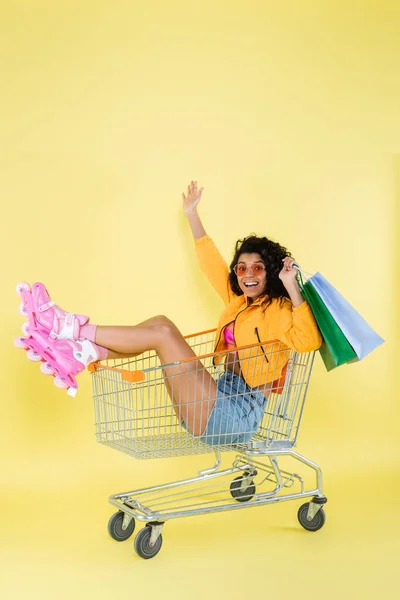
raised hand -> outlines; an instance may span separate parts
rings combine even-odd
[[[182,192],[183,202],[183,208],[185,213],[189,213],[193,211],[197,206],[201,199],[202,192],[204,188],[198,189],[197,182],[192,181],[188,187],[186,196]]]
[[[283,260],[283,267],[279,274],[279,277],[285,286],[286,287],[296,280],[296,277],[298,273],[298,269],[292,266],[297,262],[292,257],[286,256]]]

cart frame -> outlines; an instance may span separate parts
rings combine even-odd
[[[303,498],[311,498],[310,502],[302,505],[298,512],[298,520],[305,529],[315,532],[325,524],[325,515],[322,507],[327,501],[322,488],[322,472],[319,466],[294,450],[302,415],[315,353],[298,353],[281,346],[277,349],[276,340],[235,348],[236,353],[253,352],[270,357],[269,364],[273,364],[274,352],[285,352],[284,381],[272,387],[263,418],[252,438],[246,443],[209,445],[202,443],[189,433],[183,431],[171,412],[171,403],[166,404],[163,386],[166,367],[175,367],[179,378],[179,366],[199,359],[214,376],[222,367],[213,365],[215,356],[228,353],[203,352],[211,345],[215,329],[186,336],[188,343],[200,353],[193,358],[167,365],[158,365],[155,353],[109,364],[93,363],[89,369],[92,373],[98,441],[139,458],[155,458],[215,452],[216,463],[210,468],[199,471],[195,477],[111,495],[108,501],[119,510],[110,519],[108,528],[111,537],[121,542],[132,535],[136,521],[144,522],[146,526],[135,538],[135,550],[142,558],[153,558],[161,549],[163,525],[167,520],[251,507]],[[308,467],[307,474],[315,475],[313,486],[297,473],[281,469],[279,462],[283,456]],[[221,469],[222,451],[238,452],[230,468]]]

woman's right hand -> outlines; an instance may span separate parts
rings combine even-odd
[[[183,208],[185,213],[187,214],[194,211],[201,199],[202,192],[204,188],[198,189],[197,182],[192,182],[188,187],[186,196],[182,192],[183,202]]]

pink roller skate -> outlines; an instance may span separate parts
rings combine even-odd
[[[35,362],[42,362],[40,369],[43,373],[54,377],[54,384],[58,387],[67,389],[67,393],[74,397],[77,392],[78,386],[74,376],[82,372],[89,363],[93,362],[99,358],[95,345],[88,340],[78,340],[80,325],[87,322],[88,318],[81,315],[70,315],[54,304],[43,284],[38,283],[31,287],[25,282],[17,285],[17,291],[24,299],[19,311],[25,316],[28,316],[28,322],[23,324],[22,329],[25,337],[16,338],[15,345],[26,350],[28,359]]]
[[[40,369],[44,374],[53,376],[55,385],[60,388],[66,388],[68,394],[75,397],[77,392],[78,386],[75,376],[83,371],[89,363],[93,362],[99,358],[93,344],[88,340],[74,343],[67,340],[53,340],[41,332],[37,330],[32,332],[29,338],[20,337],[15,339],[15,345],[27,351],[27,356],[29,360],[42,363]]]
[[[89,317],[82,315],[77,315],[68,313],[55,304],[51,299],[43,283],[37,282],[31,287],[26,282],[22,282],[17,285],[16,291],[21,296],[22,300],[20,307],[21,314],[28,317],[28,324],[24,325],[23,332],[27,334],[35,329],[44,331],[54,339],[62,339],[75,341],[79,339],[80,327],[89,321]]]

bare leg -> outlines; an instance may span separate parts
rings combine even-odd
[[[137,356],[141,354],[141,352],[129,352],[127,353],[117,352],[108,348],[108,354],[107,359],[115,359],[132,358]],[[165,323],[165,316],[157,316],[159,317],[154,317],[146,320],[136,325],[139,326],[144,326],[148,324],[150,325],[161,324]]]
[[[111,350],[110,359],[113,354],[131,356],[150,350],[155,350],[162,364],[168,364],[192,358],[196,356],[194,352],[173,323],[163,315],[148,320],[136,326],[98,326],[96,330],[96,343]],[[195,435],[201,435],[205,428],[210,414],[214,406],[217,390],[215,381],[199,360],[193,360],[164,368],[167,383],[167,387],[179,419],[183,419],[189,431]]]
[[[121,353],[110,350],[108,350],[108,353],[107,360],[110,359],[116,359],[131,358],[136,356],[140,353],[133,353],[135,354],[129,353]]]

